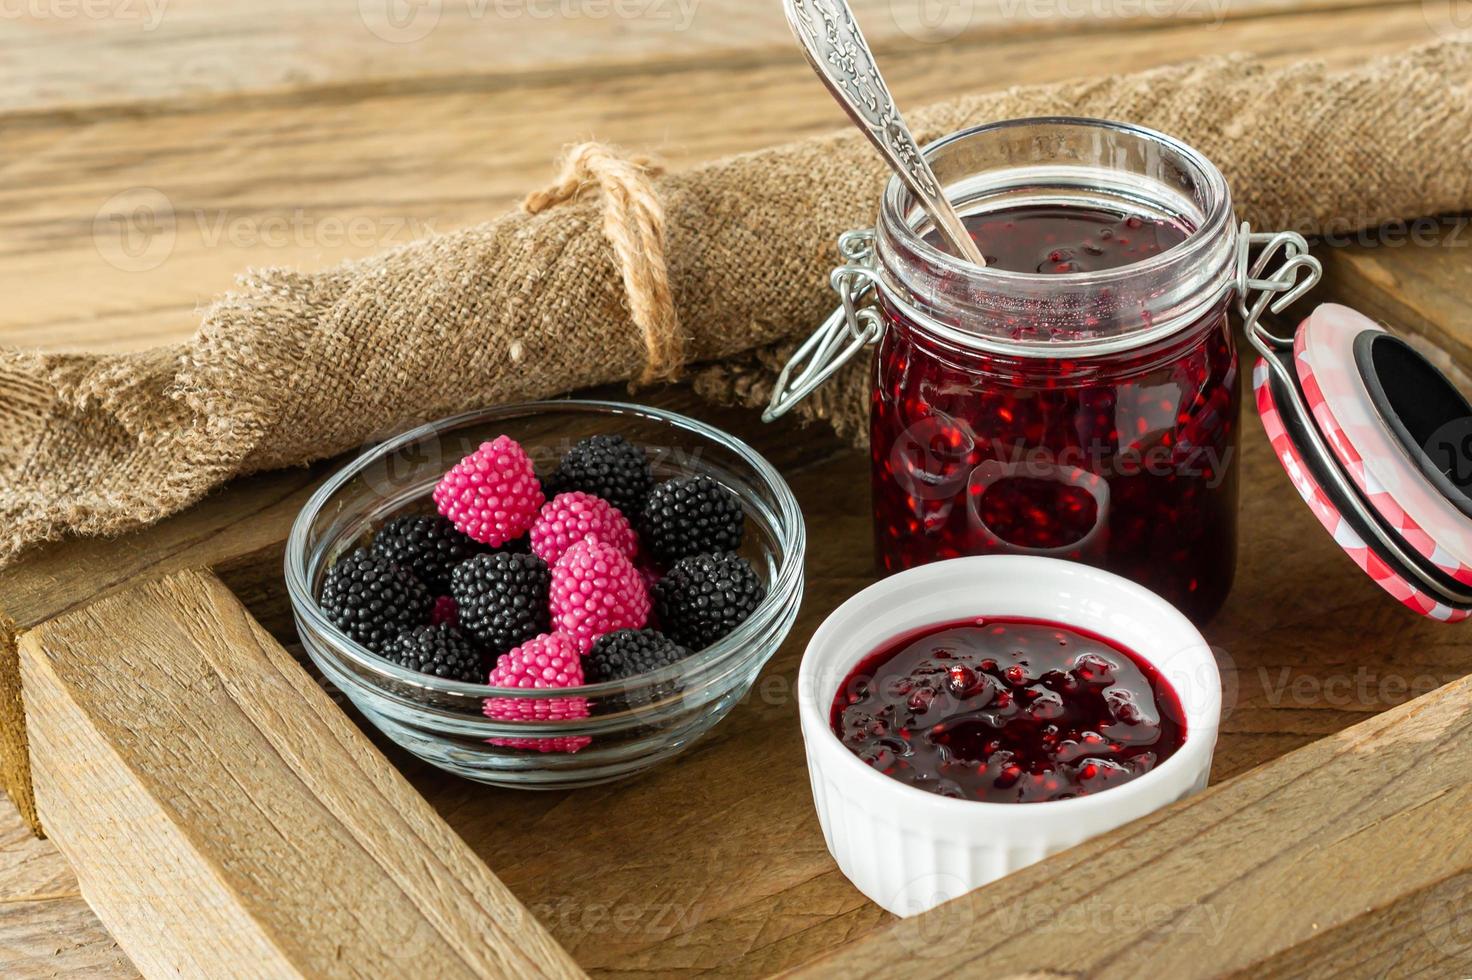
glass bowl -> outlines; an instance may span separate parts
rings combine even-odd
[[[312,661],[376,728],[412,754],[442,769],[479,782],[507,787],[553,789],[592,785],[633,775],[677,754],[718,723],[745,694],[790,631],[802,599],[805,528],[797,502],[778,472],[746,443],[701,422],[659,409],[611,402],[564,400],[521,404],[474,412],[427,424],[371,449],[336,474],[308,500],[292,529],[286,548],[285,577],[300,637]],[[710,476],[737,494],[747,517],[747,534],[742,551],[767,585],[767,598],[732,634],[676,664],[633,679],[552,691],[498,688],[431,677],[390,663],[347,637],[324,617],[315,600],[327,570],[340,554],[366,544],[375,530],[401,513],[433,512],[429,494],[443,473],[483,442],[505,433],[520,442],[544,475],[576,441],[591,435],[616,433],[648,448],[656,480],[696,474]],[[511,698],[527,702],[573,696],[587,700],[587,718],[557,721],[492,720],[483,713],[486,698]]]

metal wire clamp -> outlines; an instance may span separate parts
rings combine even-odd
[[[839,251],[844,261],[830,275],[830,285],[840,297],[841,304],[793,354],[779,374],[768,406],[762,414],[763,421],[770,422],[780,417],[826,381],[862,350],[878,342],[884,328],[879,312],[872,306],[862,304],[876,287],[877,277],[872,265],[874,234],[872,228],[843,233],[838,240]]]
[[[769,422],[779,418],[834,375],[858,353],[877,342],[885,329],[881,316],[872,305],[863,305],[878,284],[874,264],[874,230],[847,231],[837,242],[844,263],[833,270],[829,281],[842,303],[794,353],[780,373],[762,420]],[[1320,262],[1309,253],[1306,238],[1295,232],[1256,233],[1243,221],[1237,241],[1236,278],[1238,306],[1249,339],[1277,370],[1283,370],[1272,351],[1292,349],[1292,339],[1276,337],[1260,321],[1267,311],[1281,312],[1316,285],[1323,274]],[[1268,267],[1280,258],[1282,262],[1268,274]],[[1255,260],[1251,256],[1253,248],[1261,248]]]
[[[1248,338],[1261,353],[1271,357],[1274,350],[1291,350],[1293,338],[1281,338],[1271,333],[1260,321],[1267,312],[1280,313],[1303,296],[1319,282],[1322,276],[1322,264],[1309,253],[1307,241],[1300,233],[1288,231],[1261,233],[1252,232],[1250,223],[1242,222],[1237,243],[1237,286],[1238,308]],[[1269,267],[1280,255],[1283,261],[1268,277],[1263,276]],[[1256,261],[1251,260],[1251,249],[1261,246]]]

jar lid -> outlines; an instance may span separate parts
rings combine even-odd
[[[1418,614],[1453,623],[1472,616],[1472,405],[1427,357],[1364,315],[1343,306],[1324,304],[1313,311],[1296,332],[1291,349],[1258,359],[1253,378],[1258,410],[1276,454],[1296,489],[1335,541],[1376,583]]]

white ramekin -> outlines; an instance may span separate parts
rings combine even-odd
[[[1080,564],[1032,556],[980,556],[938,562],[897,574],[858,593],[828,617],[809,642],[799,673],[800,717],[816,808],[830,852],[847,878],[872,901],[896,915],[911,916],[1205,788],[1209,774],[1221,712],[1221,684],[1215,658],[1200,632],[1164,599],[1122,577]],[[890,639],[927,626],[983,616],[1034,618],[1080,628],[1111,640],[1151,662],[1179,694],[1187,722],[1184,745],[1156,769],[1128,783],[1091,796],[1045,803],[1003,804],[947,798],[919,790],[871,769],[842,744],[830,729],[829,714],[834,697],[852,667]]]

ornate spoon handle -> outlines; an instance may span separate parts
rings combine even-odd
[[[833,95],[920,202],[957,255],[983,267],[985,260],[948,200],[899,111],[846,0],[783,0],[786,16],[811,65]]]

